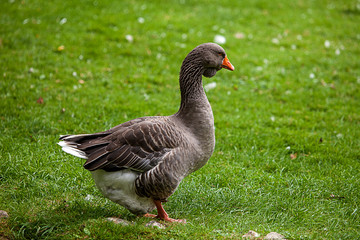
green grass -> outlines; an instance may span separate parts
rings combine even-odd
[[[0,238],[21,239],[112,239],[237,239],[250,230],[255,230],[263,236],[274,230],[290,239],[356,239],[360,237],[360,33],[360,12],[359,1],[314,0],[282,1],[207,1],[201,0],[161,1],[62,1],[4,0],[0,2],[0,153],[0,210],[8,211],[10,218],[0,220]],[[177,111],[179,105],[178,74],[182,61],[188,52],[201,43],[213,41],[215,34],[225,35],[227,42],[223,46],[236,70],[232,72],[223,70],[204,83],[216,82],[218,86],[207,93],[215,115],[217,144],[214,154],[206,166],[185,179],[165,207],[171,217],[187,219],[188,225],[172,225],[164,230],[145,228],[148,219],[134,217],[125,209],[103,198],[94,185],[89,172],[82,168],[83,160],[64,154],[56,144],[59,134],[98,132],[134,118],[147,115],[168,115]],[[134,221],[134,225],[124,227],[105,221],[111,215]],[[133,35],[133,43],[124,39],[127,34]],[[92,200],[86,201],[87,194],[93,196]],[[144,18],[144,23],[139,23],[139,17]],[[58,46],[64,46],[64,50],[58,51]],[[36,103],[41,96],[43,103]],[[331,44],[325,48],[326,40]]]

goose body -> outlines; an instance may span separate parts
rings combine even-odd
[[[183,62],[180,73],[181,106],[178,112],[170,116],[143,117],[128,121],[106,131],[92,134],[69,135],[61,136],[59,144],[65,152],[86,159],[84,167],[91,172],[96,185],[104,196],[126,208],[136,215],[144,215],[157,208],[158,213],[157,218],[172,222],[177,220],[169,218],[162,207],[161,202],[167,201],[168,197],[172,195],[183,178],[205,165],[213,152],[215,145],[214,120],[212,110],[202,86],[202,76],[213,77],[220,68],[234,69],[228,60],[223,49],[214,43],[201,44],[190,52]]]

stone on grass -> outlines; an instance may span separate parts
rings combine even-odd
[[[7,212],[3,210],[0,210],[0,218],[8,218],[9,216]]]
[[[126,221],[126,220],[114,217],[110,217],[108,218],[107,219],[107,220],[115,223],[115,224],[119,224],[125,226],[129,225],[132,223],[128,221]]]
[[[165,225],[162,224],[154,220],[153,220],[149,222],[144,226],[149,227],[155,227],[160,229],[164,229],[166,228]]]
[[[283,240],[286,240],[284,236],[278,233],[275,232],[271,232],[265,236],[264,240],[281,240],[279,239]]]
[[[242,236],[242,238],[250,239],[254,239],[260,237],[260,233],[259,235],[257,232],[250,230],[249,232]]]

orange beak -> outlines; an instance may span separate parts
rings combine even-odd
[[[232,71],[234,70],[234,66],[232,65],[226,55],[222,63],[221,67]]]

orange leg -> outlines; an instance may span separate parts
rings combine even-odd
[[[157,200],[154,200],[154,202],[156,206],[158,214],[159,215],[147,214],[143,215],[146,217],[158,218],[167,222],[175,222],[186,223],[186,220],[184,219],[173,219],[168,217],[168,215],[164,209],[162,205],[161,201]]]

